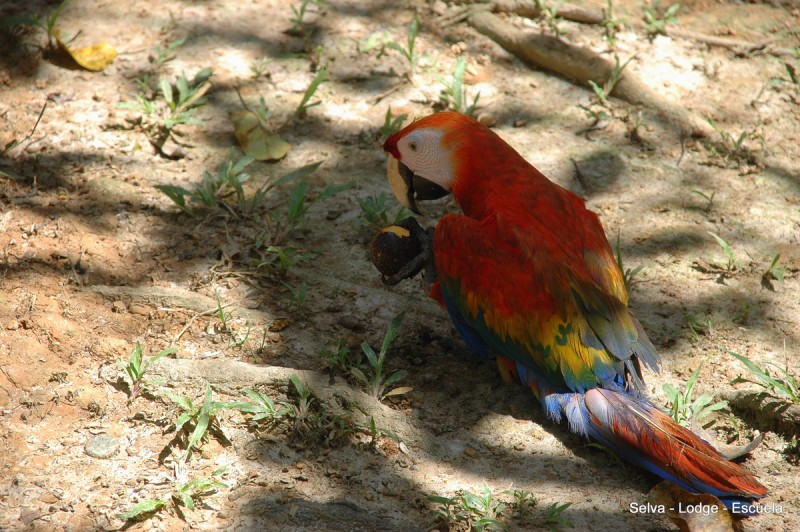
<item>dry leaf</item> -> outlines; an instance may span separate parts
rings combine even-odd
[[[653,487],[648,496],[649,502],[658,509],[659,513],[664,513],[684,532],[726,532],[734,530],[734,523],[732,515],[718,498],[709,494],[697,494],[691,493],[668,481],[664,481]]]
[[[60,50],[70,56],[78,65],[87,70],[95,72],[101,71],[113,62],[117,55],[116,49],[105,41],[91,46],[75,49],[70,49],[60,38],[60,33],[55,29],[53,33],[56,39],[56,42]]]
[[[292,145],[284,141],[281,137],[265,128],[262,122],[256,114],[248,110],[234,112],[232,116],[235,135],[245,154],[262,161],[278,160],[284,157]]]
[[[269,332],[279,332],[287,328],[290,324],[289,320],[285,318],[277,318],[269,323],[268,328]]]
[[[384,395],[384,397],[386,397],[405,394],[413,390],[413,388],[411,387],[399,387],[393,389]]]

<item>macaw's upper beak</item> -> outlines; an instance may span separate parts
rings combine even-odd
[[[388,156],[387,170],[388,180],[393,193],[401,204],[416,214],[421,214],[417,207],[416,200],[429,200],[438,199],[446,196],[449,192],[442,187],[413,173],[407,166],[400,162],[391,155]]]

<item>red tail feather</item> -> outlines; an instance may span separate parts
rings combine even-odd
[[[689,430],[679,425],[668,416],[654,407],[626,394],[596,388],[586,392],[585,398],[592,425],[608,443],[618,448],[624,457],[626,452],[636,453],[631,460],[655,472],[662,471],[673,480],[684,484],[697,491],[710,493],[719,496],[736,496],[748,498],[760,498],[767,494],[766,488],[745,468],[726,459],[709,444]]]

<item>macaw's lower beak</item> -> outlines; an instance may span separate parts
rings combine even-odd
[[[387,174],[389,183],[393,193],[401,204],[416,214],[421,214],[416,204],[416,200],[429,200],[438,199],[446,196],[449,192],[442,187],[413,173],[407,166],[397,160],[389,154],[387,166]]]

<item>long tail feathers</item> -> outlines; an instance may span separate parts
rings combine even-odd
[[[689,430],[677,424],[668,416],[653,406],[626,393],[596,388],[585,392],[585,409],[564,411],[569,419],[577,415],[589,416],[586,423],[589,435],[616,452],[625,459],[658,475],[692,492],[709,493],[718,497],[730,508],[735,501],[746,501],[766,496],[767,490],[750,472],[720,455],[712,446]],[[571,426],[577,420],[570,419]]]

